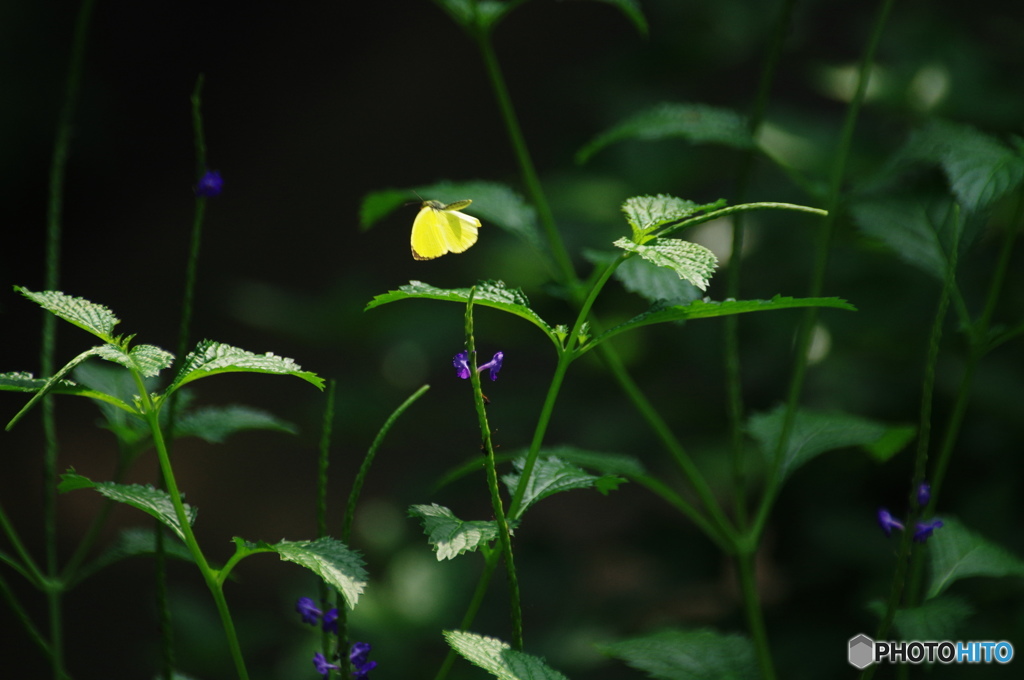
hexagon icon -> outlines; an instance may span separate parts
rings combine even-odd
[[[874,640],[863,634],[859,634],[849,640],[849,646],[848,657],[849,663],[858,669],[862,670],[873,662],[873,654]]]

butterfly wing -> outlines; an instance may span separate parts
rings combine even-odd
[[[481,222],[476,218],[455,210],[446,210],[446,206],[435,201],[426,201],[414,221],[411,237],[412,256],[418,260],[433,259],[449,252],[462,253],[475,243],[478,237],[477,231]]]

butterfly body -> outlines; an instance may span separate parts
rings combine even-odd
[[[414,221],[411,236],[411,248],[413,257],[418,260],[427,260],[439,257],[449,252],[456,253],[464,252],[476,242],[478,237],[477,231],[481,225],[479,219],[458,211],[471,204],[472,200],[463,200],[446,204],[433,200],[423,201],[421,208]]]

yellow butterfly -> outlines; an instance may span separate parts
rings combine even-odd
[[[433,200],[424,201],[421,208],[414,221],[411,234],[411,244],[412,256],[418,260],[427,260],[439,257],[449,252],[458,253],[464,252],[477,241],[480,222],[477,218],[458,211],[470,205],[472,201],[467,199],[446,204]]]

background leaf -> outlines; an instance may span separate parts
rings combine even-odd
[[[498,537],[497,524],[493,521],[465,521],[458,519],[450,509],[436,504],[429,505],[412,505],[409,509],[409,515],[421,519],[429,543],[434,546],[438,562],[466,553],[476,551],[481,545],[485,545]]]
[[[837,449],[857,446],[866,447],[885,437],[892,426],[879,422],[840,412],[815,412],[807,410],[799,410],[796,415],[787,445],[782,454],[782,461],[778,469],[778,483],[782,482],[794,471],[815,457],[825,452]],[[781,406],[768,413],[754,414],[748,419],[747,430],[758,443],[766,462],[770,465],[775,455],[786,409]]]
[[[180,416],[175,423],[175,436],[194,436],[211,443],[222,443],[231,435],[237,432],[249,430],[270,430],[296,435],[298,431],[294,424],[285,421],[266,411],[243,405],[229,405],[205,407],[188,412]]]
[[[757,677],[753,646],[747,638],[739,635],[725,635],[709,630],[666,630],[646,636],[597,646],[603,653],[623,661],[631,667],[645,672],[651,677],[660,680],[751,680]]]
[[[755,144],[749,129],[747,119],[733,110],[700,104],[664,103],[637,114],[602,133],[585,145],[577,154],[576,163],[584,163],[597,152],[613,143],[625,140],[656,140],[668,138],[679,138],[695,143],[715,143],[738,149],[753,149]]]
[[[564,675],[548,666],[541,658],[511,649],[510,645],[497,639],[462,631],[444,631],[444,636],[450,646],[464,658],[501,680],[567,680]]]
[[[958,638],[965,622],[974,612],[973,608],[965,599],[948,594],[927,600],[919,606],[907,609],[897,609],[893,624],[902,640],[949,640]],[[871,602],[871,609],[880,617],[885,614],[885,603],[881,601]]]
[[[945,278],[948,260],[940,235],[950,221],[949,202],[941,207],[931,206],[919,199],[890,198],[860,201],[853,204],[851,210],[858,227],[861,232],[882,242],[903,260],[940,280]]]
[[[545,498],[560,492],[576,489],[591,488],[601,483],[603,478],[588,473],[578,466],[553,456],[538,458],[528,481],[517,518],[522,516],[528,507]],[[519,483],[525,462],[525,457],[514,460],[513,464],[520,474],[506,474],[501,479],[513,496]],[[617,478],[620,482],[625,480]]]
[[[1024,577],[1024,561],[1000,546],[969,530],[959,520],[943,516],[944,525],[934,533],[927,543],[930,568],[930,579],[927,598],[933,598],[940,594],[958,580],[977,576],[1000,577],[1011,576]]]

